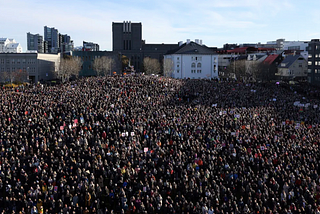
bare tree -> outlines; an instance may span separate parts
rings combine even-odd
[[[225,77],[232,78],[234,78],[238,80],[241,80],[247,76],[246,71],[246,67],[245,60],[235,60],[237,61],[232,61],[228,67],[224,70]]]
[[[1,76],[1,81],[4,82],[8,82],[12,83],[14,81],[13,77],[12,72],[8,71],[4,72],[3,72]]]
[[[261,63],[257,66],[255,74],[257,80],[264,81],[269,81],[275,79],[275,74],[277,70],[277,66],[275,65],[270,65],[266,63]]]
[[[79,72],[81,69],[82,62],[81,62],[80,58],[76,57],[72,57],[68,58],[64,58],[61,60],[59,69],[58,73],[58,77],[61,78],[63,82],[67,80],[69,80],[69,78],[73,76],[77,77],[79,76]]]
[[[14,77],[14,82],[18,83],[22,83],[27,81],[28,77],[28,73],[24,70],[20,69],[21,70],[16,70],[13,75]]]
[[[113,58],[105,56],[102,56],[104,57],[94,59],[93,68],[95,71],[96,69],[97,75],[105,76],[109,74],[111,75],[112,70],[115,64],[115,62]]]
[[[148,74],[156,74],[160,73],[160,64],[158,60],[156,59],[151,58],[147,57],[146,58],[145,57],[143,61],[144,69],[145,73]]]
[[[164,76],[168,77],[172,77],[172,76],[174,69],[174,64],[172,59],[168,58],[166,58],[165,60],[164,58],[163,64],[163,68]]]
[[[27,72],[23,70],[19,70],[4,72],[2,73],[1,80],[3,82],[18,83],[22,83],[27,81]]]

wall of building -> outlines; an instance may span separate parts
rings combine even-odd
[[[308,47],[308,42],[298,41],[285,41],[283,45],[283,50],[300,50],[307,51]]]
[[[79,74],[79,76],[96,76],[97,74],[93,67],[94,60],[99,57],[103,57],[104,56],[113,58],[115,63],[112,67],[113,67],[112,73],[113,72],[121,73],[121,56],[119,52],[113,51],[72,51],[72,56],[80,58],[83,64],[82,63],[82,68]]]
[[[0,53],[22,53],[22,48],[20,44],[18,43],[13,39],[4,38],[0,38]]]
[[[307,62],[302,56],[300,60],[300,58],[295,61],[289,68],[278,68],[278,72],[275,75],[283,79],[303,78],[307,78],[308,72],[307,74],[308,66]]]
[[[29,77],[30,75],[35,76],[37,76],[37,54],[35,53],[0,53],[0,71],[1,73],[8,72],[16,72],[21,71],[29,73]]]
[[[309,41],[308,52],[308,82],[314,85],[316,85],[320,86],[320,41],[319,39],[315,39],[310,42]]]
[[[28,53],[0,53],[0,72],[14,72],[21,71],[27,73],[31,82],[37,82],[41,80],[47,80],[55,78],[55,73],[59,68],[60,58],[60,54],[50,54]]]
[[[165,58],[171,58],[173,61],[174,67],[173,76],[174,78],[185,79],[183,78],[199,79],[218,78],[218,55],[214,55],[194,54],[196,55],[188,54],[174,54],[172,55],[165,55]],[[198,66],[201,65],[201,67]]]
[[[59,70],[61,58],[61,54],[59,53],[57,54],[38,54],[37,62],[38,64],[38,81],[43,81],[55,79]]]
[[[142,23],[120,22],[122,23],[112,23],[113,51],[121,52],[121,54],[127,57],[130,61],[130,65],[135,67],[134,68],[137,72],[141,72],[143,68],[143,60],[146,56],[152,58],[159,60],[159,63],[162,63],[163,59],[163,55],[168,51],[179,47],[178,44],[145,44],[145,41],[142,40]]]
[[[40,34],[35,34],[27,33],[27,50],[34,50],[38,52],[39,53],[44,53],[44,49],[43,36],[39,35]]]

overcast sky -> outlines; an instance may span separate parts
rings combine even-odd
[[[142,23],[142,38],[148,43],[167,43],[174,44],[187,39],[202,39],[205,45],[220,48],[226,43],[264,43],[278,39],[283,38],[287,41],[309,41],[316,38],[320,38],[320,0],[303,1],[293,0],[185,0],[98,0],[91,1],[87,0],[56,0],[52,1],[36,0],[0,0],[0,16],[1,20],[0,37],[13,38],[22,45],[24,52],[26,48],[27,32],[43,34],[44,26],[55,27],[60,33],[70,35],[74,42],[75,46],[81,46],[83,41],[91,41],[99,44],[101,50],[112,50],[112,22],[118,22],[129,21]]]

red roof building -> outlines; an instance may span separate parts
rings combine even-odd
[[[279,54],[271,54],[273,55],[269,55],[263,62],[264,64],[268,64],[269,65],[273,64],[274,61],[278,58]]]

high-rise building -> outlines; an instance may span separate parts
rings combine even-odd
[[[131,21],[125,21],[123,22],[116,23],[114,22],[112,23],[113,43],[113,51],[117,51],[129,59],[130,66],[133,66],[135,70],[139,72],[142,71],[142,63],[144,58],[148,57],[157,59],[162,64],[163,56],[167,51],[175,49],[180,46],[177,44],[146,44],[144,39],[142,40],[142,23],[131,23]]]
[[[314,39],[309,42],[308,49],[308,82],[314,85],[316,85],[320,86],[320,39]]]
[[[38,34],[31,34],[29,31],[27,34],[27,50],[34,50],[38,52],[39,53],[44,53],[44,47],[43,36],[42,36]]]
[[[131,23],[131,21],[125,21],[122,23],[117,23],[113,22],[112,26],[113,30],[113,51],[133,51],[140,50],[142,45],[142,24],[140,23]]]
[[[74,46],[73,41],[72,41],[70,36],[66,34],[59,34],[59,45],[60,49],[59,49],[61,53],[64,53],[69,52],[74,50]]]
[[[44,26],[44,40],[48,42],[48,52],[51,53],[58,53],[59,51],[59,35],[58,30],[54,28],[50,28],[46,26]]]
[[[99,51],[99,45],[97,44],[96,43],[83,41],[83,46],[82,50],[85,51]]]

